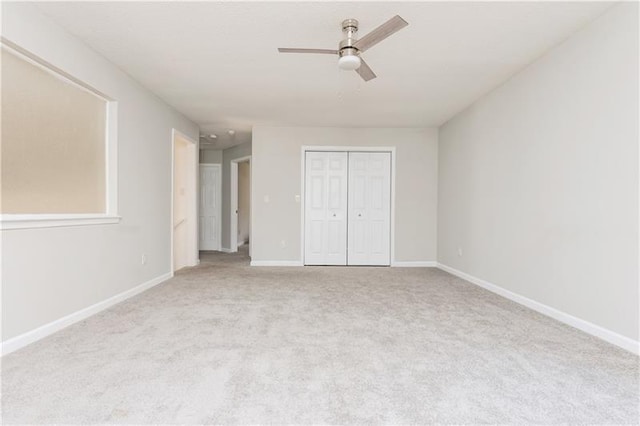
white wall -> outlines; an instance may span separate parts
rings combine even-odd
[[[230,250],[231,222],[230,210],[231,202],[230,187],[231,161],[240,158],[252,155],[252,142],[245,142],[245,143],[223,150],[222,175],[222,221],[221,225],[222,241],[222,247]]]
[[[435,261],[436,257],[437,146],[438,142],[437,129],[379,128],[330,128],[270,127],[256,126],[253,131],[252,178],[252,261],[301,261],[301,204],[295,201],[295,196],[301,194],[301,148],[305,145],[354,146],[395,146],[397,158],[396,167],[395,261]],[[263,201],[265,196],[269,196],[270,202]]]
[[[176,112],[117,68],[42,15],[29,3],[6,3],[2,4],[3,36],[99,90],[118,101],[119,214],[123,217],[118,225],[108,225],[2,231],[2,325],[3,341],[27,332],[170,272],[171,163],[173,127],[197,141],[198,127]],[[143,252],[147,257],[146,265],[140,264]]]
[[[200,151],[200,163],[205,164],[221,164],[223,160],[223,150],[216,150],[204,149]]]
[[[638,4],[626,3],[617,6],[440,128],[438,258],[439,262],[634,340],[638,340],[638,71]],[[458,247],[464,251],[461,257],[457,254]]]

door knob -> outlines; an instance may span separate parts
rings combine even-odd
[[[360,217],[363,215],[360,213],[359,212],[357,216]]]
[[[333,217],[336,217],[336,213],[333,213]]]

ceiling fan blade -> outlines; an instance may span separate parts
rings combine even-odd
[[[355,42],[353,46],[363,52],[380,42],[401,29],[409,25],[405,20],[398,15],[396,15],[366,35]]]
[[[362,78],[364,81],[368,81],[374,78],[376,78],[376,75],[362,58],[360,58],[361,60],[361,64],[359,68],[355,70]]]
[[[313,49],[293,48],[278,48],[279,53],[303,53],[326,54],[338,54],[338,50],[324,49]]]

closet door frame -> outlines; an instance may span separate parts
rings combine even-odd
[[[390,266],[395,265],[395,204],[396,160],[396,147],[390,146],[380,146],[376,147],[368,146],[321,146],[301,146],[301,190],[299,198],[300,202],[300,233],[301,237],[300,244],[300,258],[302,263],[304,262],[305,248],[305,159],[307,151],[350,152],[389,152],[391,156],[391,189],[390,222]]]

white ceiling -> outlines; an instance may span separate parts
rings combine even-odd
[[[37,5],[43,12],[201,126],[202,133],[223,135],[209,148],[219,149],[249,140],[252,125],[388,127],[419,127],[440,125],[603,12],[613,4],[589,2],[493,2],[489,3],[443,2],[136,2],[44,2]],[[364,83],[356,73],[338,70],[336,57],[326,55],[279,54],[276,47],[336,48],[342,37],[340,22],[347,17],[360,20],[360,37],[396,14],[400,14],[410,25],[365,53],[364,57],[379,78]],[[225,133],[229,128],[237,131],[232,139]]]

